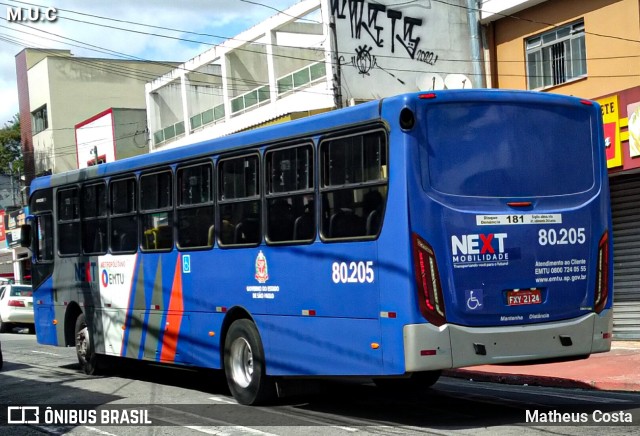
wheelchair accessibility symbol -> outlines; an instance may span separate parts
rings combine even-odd
[[[475,290],[466,290],[465,292],[466,304],[469,310],[476,310],[482,307],[483,303],[483,295],[482,290],[477,289]]]
[[[182,265],[183,273],[191,273],[191,268],[190,255],[183,255],[182,258]]]

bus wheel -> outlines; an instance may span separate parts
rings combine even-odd
[[[442,372],[438,370],[428,371],[412,373],[410,377],[404,378],[386,378],[374,379],[374,383],[380,388],[389,391],[397,392],[401,393],[405,392],[412,393],[419,393],[431,387],[437,382]]]
[[[256,327],[254,323],[246,319],[241,319],[231,323],[224,346],[224,366],[228,385],[233,397],[242,405],[255,405],[267,403],[276,397],[276,391],[275,382],[266,375],[266,370],[263,345]]]
[[[92,336],[84,314],[80,314],[76,320],[75,329],[75,344],[78,360],[82,370],[88,375],[92,375],[96,374],[97,366],[97,356],[94,350],[94,345]]]

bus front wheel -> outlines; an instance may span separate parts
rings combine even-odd
[[[276,389],[274,380],[267,376],[263,346],[257,329],[254,323],[246,319],[240,319],[231,324],[224,344],[224,366],[228,385],[233,397],[242,405],[255,405],[267,403],[276,397]]]
[[[95,347],[92,334],[86,321],[85,314],[80,314],[76,320],[75,329],[75,344],[78,360],[81,368],[86,374],[91,375],[96,374],[97,368],[97,356],[95,352]]]

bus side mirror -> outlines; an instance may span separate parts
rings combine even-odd
[[[30,224],[25,224],[21,226],[20,240],[20,244],[22,247],[31,248],[32,238],[32,228]]]

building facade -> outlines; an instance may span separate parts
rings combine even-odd
[[[176,64],[74,57],[68,50],[26,49],[16,55],[16,63],[22,144],[25,163],[25,176],[27,184],[37,175],[45,172],[58,173],[77,168],[77,158],[74,126],[90,117],[111,107],[141,109],[146,109],[144,87],[146,82],[172,69]]]
[[[77,162],[77,168],[84,168],[102,163],[109,162],[147,153],[149,152],[149,138],[147,125],[146,110],[140,109],[130,109],[110,108],[79,123],[75,127]]]
[[[601,104],[605,127],[613,219],[614,261],[614,336],[618,339],[640,339],[640,23],[640,4],[634,0],[600,0],[564,1],[560,0],[506,1],[489,0],[483,3],[482,19],[487,43],[488,81],[492,88],[527,89],[578,96],[596,100]]]

